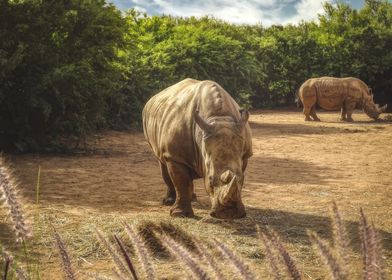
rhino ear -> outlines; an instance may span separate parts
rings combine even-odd
[[[245,124],[249,119],[249,111],[245,110],[246,109],[241,109],[240,112],[241,118],[240,122],[243,124]]]
[[[213,126],[205,121],[200,115],[198,110],[197,109],[194,113],[194,119],[195,121],[198,125],[203,131],[203,132],[207,133],[211,133],[213,128]]]

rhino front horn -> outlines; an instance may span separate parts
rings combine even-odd
[[[385,106],[380,107],[380,112],[382,113],[386,112],[387,108],[387,104],[383,105]]]
[[[249,119],[249,111],[242,109],[240,110],[241,118],[240,122],[243,124],[245,124]]]
[[[226,186],[225,184],[223,191],[222,189],[221,203],[224,205],[228,203],[238,188],[238,184],[237,177],[234,175],[231,180]]]

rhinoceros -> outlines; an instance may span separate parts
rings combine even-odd
[[[316,114],[316,104],[326,110],[341,110],[341,120],[352,122],[352,114],[354,109],[363,109],[368,116],[376,120],[380,114],[386,111],[387,105],[380,107],[374,103],[371,90],[364,82],[359,79],[351,77],[345,78],[321,77],[319,78],[313,78],[309,79],[303,83],[298,92],[298,101],[303,103],[303,112],[305,116],[305,121],[310,121],[312,116],[314,121],[320,121]]]
[[[162,176],[167,188],[167,193],[163,201],[163,205],[171,205],[170,216],[192,217],[194,214],[190,203],[194,195],[193,188],[193,179],[204,178],[205,187],[211,201],[211,210],[210,215],[215,218],[232,219],[246,217],[246,212],[240,196],[244,181],[244,172],[247,166],[248,159],[252,154],[251,129],[248,122],[249,114],[247,110],[242,110],[232,97],[218,84],[212,81],[201,81],[188,78],[158,93],[147,102],[143,110],[143,127],[145,136],[154,154],[158,159]]]

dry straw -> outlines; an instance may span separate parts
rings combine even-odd
[[[6,164],[4,159],[0,154],[0,188],[2,192],[2,197],[3,203],[8,209],[15,233],[17,242],[22,242],[32,237],[32,232],[29,226],[21,205],[17,192],[18,183],[16,179],[14,178],[12,170]]]

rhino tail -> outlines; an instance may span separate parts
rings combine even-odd
[[[301,108],[303,105],[301,100],[299,96],[299,90],[297,90],[295,96],[295,102],[297,106],[297,108]]]

